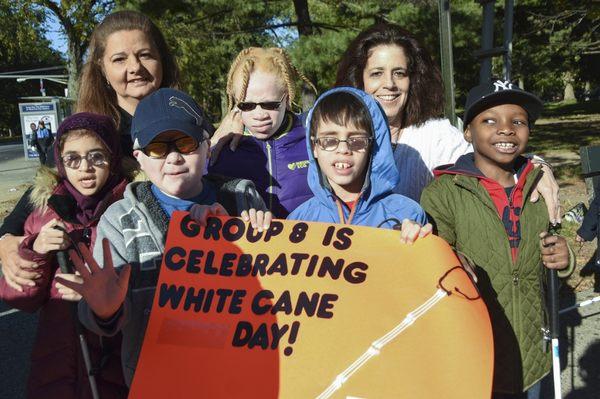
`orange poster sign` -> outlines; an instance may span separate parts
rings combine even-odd
[[[399,231],[352,226],[275,220],[267,231],[259,233],[238,218],[211,218],[205,228],[198,226],[187,213],[177,212],[171,221],[151,315],[130,396],[134,398],[398,398],[489,398],[491,394],[493,355],[491,326],[485,305],[448,245],[438,237],[430,236],[411,245],[399,244]]]

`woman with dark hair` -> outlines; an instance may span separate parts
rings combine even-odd
[[[79,82],[79,95],[76,108],[76,112],[91,112],[111,117],[117,126],[122,154],[132,155],[133,147],[130,135],[131,119],[137,105],[142,98],[162,87],[177,88],[179,83],[179,70],[174,56],[157,26],[146,15],[133,11],[119,11],[109,15],[95,28],[90,41],[89,54]],[[27,190],[14,209],[6,218],[0,229],[0,258],[2,262],[2,270],[8,285],[17,290],[22,290],[21,286],[32,286],[39,277],[35,264],[19,257],[17,251],[19,243],[23,240],[23,228],[25,221],[32,211],[30,196],[31,191]]]
[[[382,23],[373,25],[360,33],[349,45],[338,66],[336,86],[351,86],[361,89],[370,94],[379,102],[386,114],[390,127],[394,156],[401,178],[394,191],[419,201],[423,188],[433,179],[433,169],[442,165],[454,163],[458,157],[473,150],[465,140],[462,133],[443,117],[444,99],[442,78],[439,70],[427,51],[411,33],[392,23]],[[558,186],[548,165],[542,160],[535,158],[534,163],[542,164],[545,173],[536,188],[543,196],[547,205],[551,221],[559,221]],[[535,192],[531,201],[537,201],[539,194]]]
[[[465,141],[462,134],[443,115],[444,101],[443,84],[439,70],[427,51],[412,34],[396,25],[386,23],[371,26],[362,32],[350,43],[339,64],[337,73],[336,86],[350,86],[360,88],[373,96],[380,104],[384,110],[389,122],[395,159],[402,177],[395,191],[418,201],[422,190],[432,178],[432,170],[437,166],[452,163],[461,155],[471,150],[470,144]]]

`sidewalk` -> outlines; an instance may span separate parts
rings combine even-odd
[[[37,169],[39,166],[39,161],[25,159],[21,145],[5,145],[0,147],[0,220],[4,218],[14,205],[12,201],[18,199],[32,182]]]
[[[596,302],[586,307],[577,309],[563,315],[560,320],[561,326],[560,348],[561,356],[561,376],[563,399],[591,399],[600,397],[600,303]],[[581,301],[592,298],[600,294],[591,290],[577,293],[569,298],[561,298],[561,308],[565,308]],[[600,276],[596,275],[596,280]]]

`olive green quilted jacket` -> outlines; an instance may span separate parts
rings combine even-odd
[[[539,234],[547,229],[549,220],[545,202],[530,203],[529,197],[540,172],[536,169],[528,174],[523,193],[524,199],[520,217],[521,239],[516,264],[512,260],[507,233],[489,194],[476,177],[464,175],[443,174],[435,179],[424,191],[421,198],[421,203],[440,236],[475,265],[479,290],[488,308],[492,322],[495,354],[494,392],[517,393],[526,390],[549,372],[551,367],[550,351],[546,352],[541,328],[545,325],[545,310],[542,289],[542,280],[545,276],[540,258],[540,243]],[[570,270],[563,270],[560,275],[569,274]]]

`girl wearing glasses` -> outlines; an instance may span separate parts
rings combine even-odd
[[[240,113],[244,128],[244,134],[235,152],[228,148],[223,149],[209,169],[210,172],[253,181],[268,207],[276,218],[284,218],[300,204],[312,196],[307,184],[308,156],[305,141],[305,131],[300,117],[292,112],[291,108],[296,98],[297,86],[303,81],[316,91],[306,77],[293,66],[286,52],[280,48],[248,48],[241,51],[232,64],[228,75],[227,90],[230,111]]]
[[[57,274],[70,281],[81,281],[80,276],[73,274],[61,274],[58,259],[73,242],[82,242],[90,248],[95,241],[96,227],[100,217],[107,207],[122,197],[127,182],[121,171],[121,156],[118,136],[111,118],[93,113],[78,113],[65,119],[58,130],[54,152],[58,172],[43,167],[38,174],[30,197],[35,208],[25,222],[25,237],[19,247],[19,256],[34,263],[38,266],[30,270],[37,275],[36,283],[25,287],[20,291],[7,284],[4,276],[0,281],[0,298],[11,307],[30,312],[41,310],[36,340],[32,351],[30,374],[28,384],[28,397],[61,398],[86,398],[92,395],[77,336],[72,310],[72,303],[81,300],[80,294],[54,281]],[[87,332],[87,341],[93,366],[100,370],[95,376],[101,398],[125,398],[127,394],[120,365],[120,338],[108,339]]]

